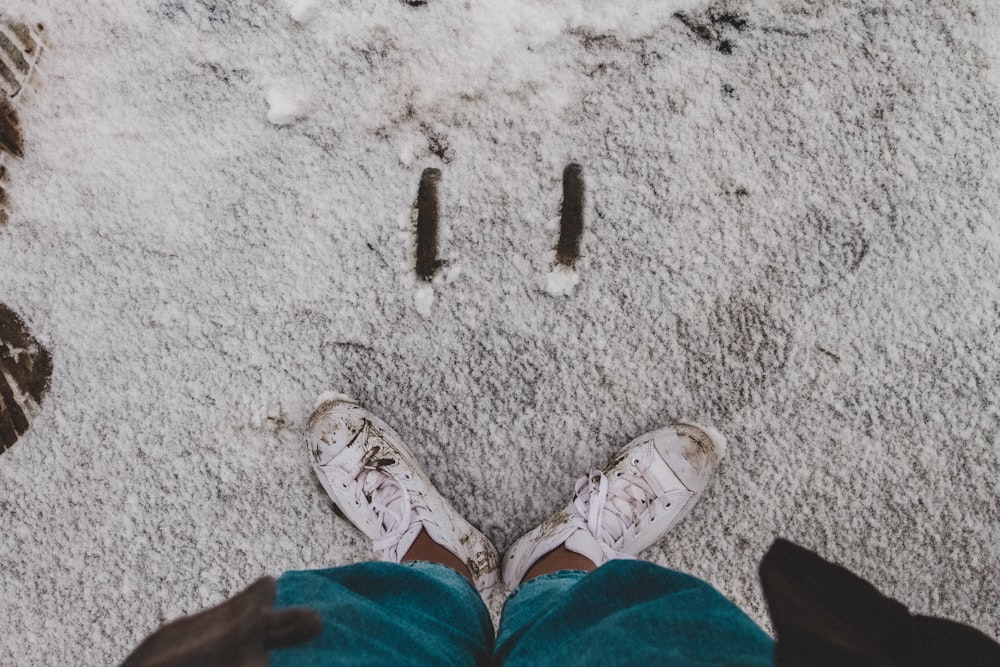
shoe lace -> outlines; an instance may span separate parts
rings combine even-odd
[[[385,532],[384,536],[373,541],[373,549],[378,555],[383,553],[398,543],[402,537],[412,526],[415,521],[421,521],[423,516],[428,510],[419,500],[422,494],[417,494],[418,501],[414,501],[404,482],[409,479],[408,475],[402,478],[386,468],[396,462],[393,458],[378,458],[382,446],[376,445],[365,453],[353,471],[356,504],[367,503],[378,518]]]
[[[629,531],[633,531],[645,517],[654,522],[658,505],[656,490],[641,472],[637,474],[626,471],[617,471],[615,478],[624,478],[626,483],[612,487],[603,470],[593,470],[589,475],[582,477],[576,482],[574,504],[577,514],[573,519],[578,526],[589,531],[600,544],[605,557],[609,559],[633,559],[633,556],[624,552],[624,543]]]

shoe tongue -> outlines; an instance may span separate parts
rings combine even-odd
[[[600,543],[585,529],[579,528],[565,541],[564,545],[566,549],[583,556],[594,562],[598,566],[602,565],[606,560]]]
[[[659,497],[668,491],[683,490],[688,490],[677,475],[655,448],[651,447],[648,453],[648,465],[645,471],[644,477],[656,492]]]

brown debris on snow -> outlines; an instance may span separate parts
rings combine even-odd
[[[30,421],[48,390],[52,369],[52,361],[49,352],[33,337],[22,319],[4,304],[0,304],[0,454],[13,446],[29,427]]]

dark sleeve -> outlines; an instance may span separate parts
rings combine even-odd
[[[1000,666],[1000,645],[981,632],[969,626],[939,618],[912,615],[902,604],[881,594],[874,586],[844,568],[824,560],[813,552],[785,540],[777,539],[760,564],[760,577],[776,634],[775,661],[778,667],[803,666],[823,667],[828,666],[947,665]]]
[[[269,577],[260,579],[229,600],[207,610],[168,623],[148,637],[126,658],[120,667],[268,667],[270,649],[300,644],[317,636],[321,633],[321,620],[314,611],[298,608],[279,610],[273,608],[276,592],[276,581]]]

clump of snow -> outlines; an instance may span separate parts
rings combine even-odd
[[[408,166],[412,164],[416,156],[415,146],[412,141],[404,141],[400,147],[399,154],[399,159],[401,163]]]
[[[300,97],[278,88],[273,88],[268,92],[266,97],[269,107],[267,118],[270,123],[277,125],[287,125],[306,115],[304,102]]]
[[[290,4],[289,13],[292,19],[298,23],[304,24],[310,21],[318,15],[320,9],[317,0],[295,0]]]
[[[579,282],[579,274],[571,268],[559,265],[546,276],[546,291],[553,296],[568,296],[572,294],[573,289]]]
[[[414,297],[414,301],[418,312],[425,317],[429,317],[434,299],[434,291],[432,285],[424,285],[416,290]]]

